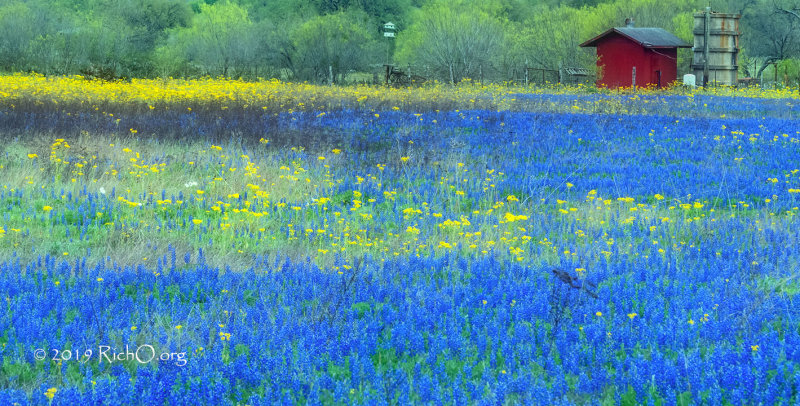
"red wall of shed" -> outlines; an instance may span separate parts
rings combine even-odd
[[[601,40],[597,45],[598,66],[601,70],[601,75],[596,85],[612,88],[632,86],[632,68],[636,66],[636,81],[637,87],[658,84],[658,76],[657,71],[661,71],[661,85],[665,86],[677,79],[677,48],[665,49],[646,49],[636,42],[619,35],[611,35]]]
[[[657,75],[656,71],[661,71],[661,79],[660,83],[662,87],[666,86],[673,82],[677,79],[677,48],[669,48],[667,49],[650,49],[645,51],[651,56],[651,81],[648,83],[657,84]]]

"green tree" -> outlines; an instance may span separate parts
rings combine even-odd
[[[522,24],[510,44],[508,52],[517,72],[517,78],[525,74],[519,67],[528,67],[553,71],[544,77],[546,81],[560,80],[561,69],[565,67],[576,67],[593,68],[596,57],[593,50],[585,50],[578,45],[595,34],[592,28],[598,22],[588,26],[581,23],[588,12],[565,6],[552,8],[544,6]]]
[[[256,33],[245,9],[228,1],[208,5],[202,2],[199,6],[200,13],[194,16],[191,26],[170,30],[171,36],[155,53],[162,74],[176,67],[181,67],[185,72],[192,71],[198,73],[228,76],[232,74],[242,75],[256,63],[257,59],[255,42],[257,41]]]
[[[240,0],[239,5],[246,8],[250,17],[256,22],[267,20],[276,23],[282,20],[300,18],[304,20],[312,17],[318,14],[315,6],[306,0]]]
[[[323,82],[331,79],[335,82],[343,82],[348,73],[367,70],[370,64],[379,61],[379,47],[375,37],[367,28],[370,24],[366,14],[358,10],[351,10],[312,18],[299,26],[292,32],[292,51],[287,60],[287,68],[291,69],[296,79]]]
[[[475,78],[488,77],[497,71],[499,52],[504,46],[505,39],[502,21],[488,12],[487,7],[491,12],[491,3],[480,4],[470,1],[461,1],[456,4],[446,1],[436,1],[424,6],[415,16],[413,24],[399,35],[397,60],[424,68],[428,75],[454,83],[464,78]]]
[[[26,4],[18,1],[13,1],[1,7],[0,8],[0,68],[7,71],[25,68],[27,63],[26,53],[31,41],[35,38],[36,34],[35,27],[31,24],[33,23],[32,12]]]
[[[374,26],[379,32],[383,23],[390,21],[401,27],[406,26],[408,13],[413,10],[410,0],[351,0],[352,6],[362,10],[373,20],[377,22]]]
[[[166,30],[177,27],[187,27],[193,18],[191,8],[185,3],[172,0],[130,0],[117,3],[119,15],[124,19],[125,23],[133,29],[133,34],[131,38],[131,44],[138,53],[149,53],[155,48],[156,42],[166,36]]]
[[[62,4],[54,4],[42,0],[8,2],[0,7],[0,69],[8,71],[13,70],[31,70],[46,74],[61,73],[71,73],[77,66],[72,63],[75,58],[75,38],[80,29],[77,23],[76,14]]]

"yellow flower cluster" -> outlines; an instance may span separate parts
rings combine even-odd
[[[96,110],[117,106],[140,106],[149,110],[180,107],[188,112],[192,112],[192,106],[224,110],[234,106],[275,111],[323,111],[334,106],[366,107],[391,105],[393,110],[411,107],[433,108],[457,105],[467,109],[482,108],[507,109],[525,102],[516,98],[521,94],[560,94],[583,95],[588,91],[584,85],[534,88],[500,84],[483,85],[467,81],[458,86],[436,83],[420,88],[387,88],[380,86],[331,87],[302,83],[288,83],[275,80],[246,81],[220,78],[188,79],[133,79],[129,81],[108,81],[86,78],[79,75],[56,77],[19,73],[0,76],[0,100],[12,107],[21,100],[58,105],[73,104],[92,107]],[[638,94],[678,94],[693,98],[695,94],[709,94],[729,96],[769,98],[800,98],[799,94],[791,89],[770,89],[721,87],[706,89],[687,89],[677,87],[666,90],[640,89]],[[564,103],[565,109],[580,112],[608,109],[611,99],[600,102],[602,106],[576,99],[571,107]],[[600,89],[601,93],[619,93],[628,91]],[[136,134],[138,130],[131,127],[130,134]],[[108,116],[113,117],[113,113],[107,111]]]

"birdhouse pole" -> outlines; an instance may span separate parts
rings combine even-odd
[[[396,28],[395,24],[391,22],[384,23],[384,37],[388,39],[387,54],[387,65],[392,65],[392,56],[394,49],[394,41],[396,34]]]
[[[526,57],[525,64],[525,77],[524,75],[525,81],[525,86],[527,87],[529,84],[529,76],[528,69],[529,71],[528,64],[528,60]]]
[[[707,87],[709,80],[708,81],[710,67],[709,67],[710,45],[709,47],[710,34],[711,7],[706,7],[704,14],[704,33],[703,66],[703,86]]]

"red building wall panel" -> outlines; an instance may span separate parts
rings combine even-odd
[[[632,86],[632,67],[637,66],[637,86],[640,86],[645,81],[650,69],[650,58],[646,58],[644,54],[644,49],[637,43],[619,35],[609,35],[601,40],[597,45],[598,64],[601,74],[598,82],[598,86],[605,86],[611,88],[624,87],[628,87]]]
[[[667,48],[665,49],[650,49],[646,51],[651,55],[651,79],[650,83],[666,87],[677,79],[677,48]],[[660,72],[660,80],[659,82],[658,72]]]

